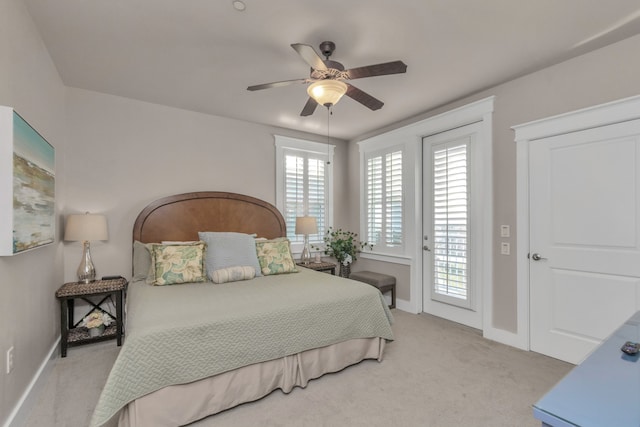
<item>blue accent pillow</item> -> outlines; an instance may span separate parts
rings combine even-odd
[[[254,267],[257,276],[262,276],[260,267],[257,256],[256,249],[255,236],[243,233],[229,232],[198,232],[199,239],[207,243],[207,249],[205,257],[205,261],[207,272],[210,278],[214,271],[230,267],[239,266],[250,266]]]

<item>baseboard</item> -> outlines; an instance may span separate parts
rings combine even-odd
[[[524,350],[529,351],[528,344],[522,336],[517,333],[512,332],[500,329],[489,327],[484,327],[483,332],[483,337],[487,339]]]
[[[58,337],[44,360],[24,392],[16,404],[5,423],[3,427],[18,427],[24,425],[27,419],[31,409],[36,404],[37,392],[44,384],[50,372],[57,357],[56,351],[60,342],[60,337]]]
[[[414,308],[410,302],[405,300],[400,299],[396,299],[396,308],[399,310],[407,312],[414,314],[418,313]]]
[[[483,329],[483,337],[487,339],[527,351],[529,350],[528,344],[525,338],[519,334],[504,330],[485,326]],[[418,314],[418,313],[410,302],[402,299],[396,299],[396,308],[403,311],[414,314]]]

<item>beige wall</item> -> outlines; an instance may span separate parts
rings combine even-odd
[[[130,240],[134,217],[148,203],[156,198],[176,193],[203,190],[235,191],[275,202],[273,133],[325,142],[323,136],[316,136],[190,112],[77,89],[65,89],[21,0],[3,0],[0,4],[0,104],[14,107],[56,147],[57,210],[60,214],[85,211],[105,213],[109,218],[110,238],[108,242],[94,244],[93,255],[99,274],[130,274]],[[494,122],[494,222],[497,230],[501,223],[516,227],[515,180],[515,147],[511,126],[524,122],[640,93],[640,35],[614,45],[499,86],[406,121],[413,122],[490,95],[496,95]],[[74,279],[81,248],[73,243],[61,243],[58,238],[55,244],[13,257],[0,257],[0,290],[0,360],[11,345],[15,347],[16,368],[9,376],[0,371],[0,423],[6,419],[52,347],[59,333],[58,306],[53,294],[63,281]],[[359,166],[357,145],[337,143],[335,163],[336,226],[358,230],[358,216]],[[497,251],[499,239],[494,238],[494,328],[516,331],[516,255],[500,256]],[[398,276],[398,298],[410,299],[409,275],[407,266],[390,266],[360,259],[353,270],[381,268]],[[515,251],[516,235],[509,239]],[[62,233],[61,218],[57,232]]]
[[[640,35],[629,39],[495,87],[421,115],[417,117],[359,138],[359,140],[420,120],[488,96],[495,95],[495,110],[493,116],[494,192],[493,287],[493,327],[517,333],[516,280],[516,200],[516,149],[512,126],[534,120],[618,99],[640,94],[640,39]],[[358,148],[355,140],[349,146],[350,192],[355,195],[358,191]],[[358,198],[352,198],[350,205],[350,225],[358,230]],[[512,256],[499,255],[500,241],[511,242]],[[501,224],[511,225],[512,238],[499,238],[499,228]],[[403,298],[410,293],[408,284],[403,283],[397,294]],[[364,269],[359,264],[356,269]]]
[[[59,336],[59,307],[53,293],[63,282],[74,280],[81,253],[80,244],[61,242],[65,214],[86,211],[105,213],[108,217],[110,234],[109,242],[92,244],[92,253],[99,275],[114,274],[131,275],[131,234],[134,220],[140,210],[155,198],[177,193],[205,190],[232,191],[250,195],[275,203],[275,187],[274,134],[325,142],[325,137],[201,114],[73,88],[65,88],[21,0],[0,1],[0,52],[0,105],[13,106],[56,147],[56,200],[59,217],[56,243],[18,256],[0,258],[1,289],[0,310],[0,423],[4,424]],[[346,169],[346,142],[332,139],[335,145],[334,174],[335,216],[346,217],[347,208]],[[4,375],[4,355],[12,344],[15,348],[16,367],[10,375]]]
[[[62,281],[62,250],[57,229],[56,243],[11,257],[0,257],[0,424],[4,424],[53,346],[59,333],[59,312],[54,293]],[[59,213],[64,204],[64,151],[65,137],[64,114],[64,87],[32,21],[22,1],[18,0],[2,0],[0,4],[0,104],[13,107],[56,148],[56,208]],[[5,355],[10,346],[14,347],[14,370],[10,375],[5,375]]]
[[[107,214],[110,236],[108,243],[92,243],[92,254],[98,275],[117,274],[130,277],[131,267],[131,239],[133,224],[138,213],[151,201],[169,195],[194,191],[231,191],[253,196],[275,204],[275,161],[274,134],[303,138],[320,142],[327,141],[323,137],[213,116],[77,89],[67,90],[68,130],[67,159],[67,202],[64,214],[87,211]],[[331,141],[337,145],[334,160],[336,211],[338,217],[345,217],[346,188],[342,184],[345,180],[347,144],[343,141]],[[80,244],[65,243],[65,279],[72,280],[81,256]]]

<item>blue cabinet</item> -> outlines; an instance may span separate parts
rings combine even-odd
[[[605,341],[579,365],[575,368],[540,400],[533,407],[534,416],[545,425],[556,427],[580,426],[585,427],[607,427],[611,426],[622,427],[631,426],[636,427],[640,426],[640,363],[638,354],[632,356],[622,352],[621,348],[627,341],[640,342],[640,312],[637,312]]]

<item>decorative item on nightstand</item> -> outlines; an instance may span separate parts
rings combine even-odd
[[[84,318],[80,325],[88,329],[89,337],[96,337],[102,335],[104,332],[106,327],[110,325],[114,320],[106,313],[99,310],[95,310]]]
[[[317,222],[315,217],[307,216],[302,217],[296,217],[296,225],[295,234],[304,234],[304,246],[301,255],[301,262],[306,265],[310,264],[311,256],[309,241],[309,234],[315,234],[318,232],[317,227]]]
[[[357,254],[367,247],[370,251],[374,245],[366,242],[359,242],[357,238],[357,234],[349,231],[345,231],[341,229],[336,230],[329,226],[323,239],[325,244],[324,249],[324,254],[333,257],[338,261],[340,270],[339,276],[349,278],[350,274],[350,266],[353,261],[357,260]],[[317,249],[323,249],[319,247]]]
[[[69,241],[83,241],[83,252],[82,259],[77,271],[78,277],[78,282],[87,284],[94,281],[96,277],[96,273],[94,265],[91,258],[90,249],[90,241],[95,240],[108,240],[107,220],[104,215],[91,214],[87,212],[84,214],[72,214],[67,217],[64,240]]]

